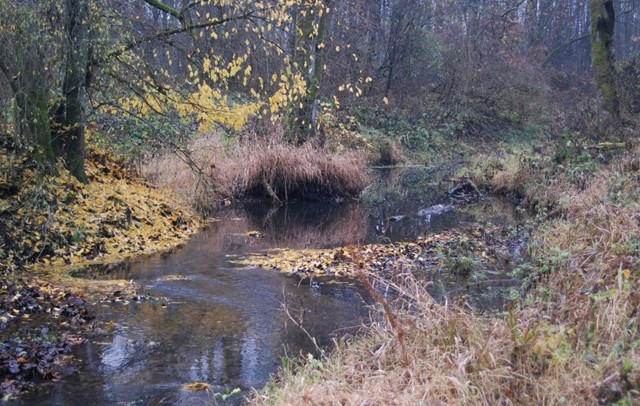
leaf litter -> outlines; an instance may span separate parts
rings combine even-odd
[[[113,158],[107,151],[94,149],[89,152],[86,169],[90,184],[82,184],[61,167],[58,176],[44,176],[28,165],[34,159],[27,155],[19,157],[6,151],[0,154],[0,166],[6,170],[0,180],[0,273],[65,266],[81,266],[85,264],[120,262],[134,256],[162,251],[180,244],[199,228],[202,224],[190,210],[177,204],[177,198],[163,190],[159,190],[129,173],[125,165]]]
[[[344,278],[355,279],[361,270],[383,276],[390,276],[403,272],[435,272],[444,270],[461,271],[454,265],[463,258],[468,258],[476,264],[478,268],[491,273],[493,269],[503,268],[505,264],[499,259],[507,257],[517,261],[514,254],[523,243],[523,231],[505,227],[475,227],[466,229],[450,231],[423,236],[414,241],[385,244],[370,244],[359,246],[354,245],[330,249],[276,249],[268,250],[260,254],[231,261],[245,268],[257,268],[282,272],[303,280],[315,278]]]
[[[83,295],[39,281],[30,281],[19,279],[12,282],[0,279],[0,378],[0,390],[3,400],[27,390],[35,389],[38,383],[55,381],[74,371],[72,359],[69,354],[71,346],[83,342],[83,329],[95,318],[86,310],[86,300]]]

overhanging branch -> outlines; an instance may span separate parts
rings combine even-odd
[[[577,42],[588,38],[589,34],[588,33],[581,36],[568,40],[552,50],[549,54],[544,60],[541,66],[544,67],[548,64],[561,52],[572,45]]]
[[[190,25],[183,24],[182,27],[159,32],[139,39],[135,39],[108,53],[103,57],[95,61],[91,65],[99,65],[125,53],[126,52],[140,45],[155,39],[166,39],[172,36],[194,30],[205,29],[215,27],[227,23],[248,18],[252,16],[258,10],[252,10],[243,14],[196,24]],[[143,0],[148,2],[153,0]]]

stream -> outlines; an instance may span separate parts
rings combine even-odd
[[[373,181],[359,201],[340,203],[295,203],[279,207],[255,203],[223,210],[207,229],[195,235],[186,245],[167,256],[157,256],[129,264],[108,277],[132,280],[141,285],[144,292],[161,300],[92,305],[91,310],[113,327],[110,334],[91,338],[75,348],[74,355],[82,361],[78,373],[62,379],[49,392],[32,394],[11,404],[33,405],[68,404],[91,405],[204,404],[239,403],[254,388],[262,388],[282,363],[282,356],[317,352],[307,332],[320,347],[330,347],[334,339],[356,332],[369,317],[368,296],[354,283],[300,283],[295,279],[275,272],[253,269],[241,269],[232,263],[233,259],[272,248],[326,248],[344,245],[410,240],[422,235],[475,224],[517,225],[525,219],[509,200],[491,198],[472,204],[456,205],[455,209],[426,220],[415,215],[421,208],[449,203],[444,192],[453,185],[445,180],[448,174],[428,167],[399,170],[378,170],[373,175]],[[510,280],[505,276],[505,283],[478,287],[471,292],[470,304],[480,309],[500,309]],[[434,297],[466,283],[458,277],[442,277],[434,285]],[[213,390],[195,393],[183,387],[191,382],[207,382]],[[283,310],[283,302],[291,314],[302,319],[306,332],[293,324]],[[392,223],[385,219],[400,215],[408,217]],[[248,231],[259,231],[258,239],[249,235]],[[236,387],[240,392],[227,397]]]

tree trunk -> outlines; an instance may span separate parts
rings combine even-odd
[[[40,149],[39,154],[40,158],[47,168],[49,172],[53,171],[55,159],[54,152],[52,146],[50,130],[50,121],[48,111],[48,102],[46,94],[47,88],[43,86],[37,81],[29,81],[29,77],[22,79],[18,79],[21,83],[19,90],[15,94],[15,115],[16,131],[28,145],[37,145]]]
[[[89,49],[88,8],[86,0],[65,0],[66,6],[65,31],[67,35],[68,47],[66,65],[62,87],[62,99],[54,112],[53,143],[56,154],[65,160],[65,165],[72,175],[82,182],[87,182],[84,165],[85,153],[85,113],[84,109]]]
[[[37,26],[31,21],[24,21],[23,24],[17,26],[14,38],[23,38],[21,45],[16,47],[12,55],[10,49],[6,52],[0,51],[0,70],[5,76],[14,97],[13,110],[13,118],[15,132],[18,136],[16,146],[20,148],[35,146],[39,146],[38,157],[50,173],[54,170],[55,157],[51,142],[47,77],[46,69],[43,63],[44,57],[44,49],[32,35]]]
[[[295,50],[297,58],[298,65],[303,68],[307,66],[309,71],[305,73],[306,85],[306,91],[299,102],[292,109],[287,118],[287,132],[286,137],[298,144],[304,143],[315,135],[317,123],[318,94],[323,74],[323,63],[322,59],[323,53],[321,44],[324,38],[324,33],[327,22],[327,13],[323,10],[320,17],[315,18],[317,13],[312,14],[308,12],[303,17],[299,19],[301,35],[298,47],[306,41],[311,41],[308,54]],[[330,6],[330,2],[325,1],[323,5]],[[313,39],[309,39],[315,31],[316,35]]]
[[[615,84],[614,49],[614,36],[615,14],[612,0],[590,0],[591,25],[590,30],[591,41],[592,63],[594,69],[596,73],[596,83],[601,95],[604,109],[615,117],[619,117],[620,113],[619,108],[619,102]]]

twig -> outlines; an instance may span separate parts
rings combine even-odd
[[[281,304],[284,312],[294,325],[303,331],[313,344],[318,353],[323,356],[325,355],[325,350],[318,346],[316,338],[311,335],[308,331],[303,325],[304,319],[304,311],[302,312],[299,320],[296,320],[291,314],[287,305],[286,300],[286,292],[283,287],[283,301]]]

